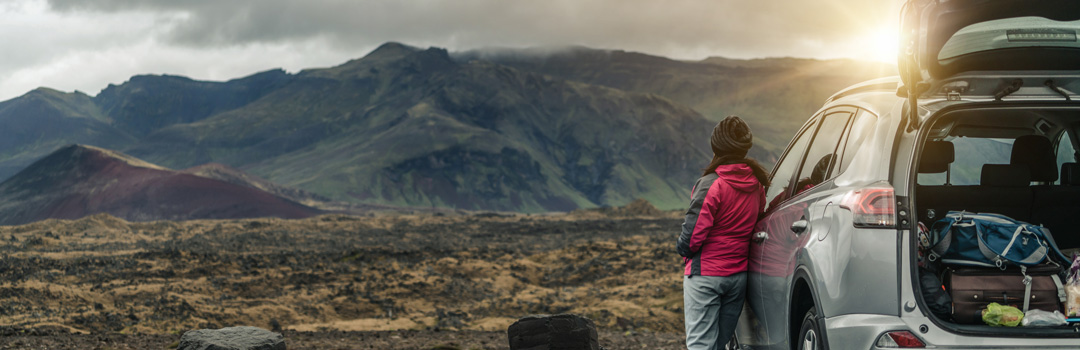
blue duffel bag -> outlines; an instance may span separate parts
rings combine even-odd
[[[1004,268],[1010,264],[1022,266],[1034,266],[1048,261],[1060,264],[1068,260],[1057,247],[1048,229],[1013,219],[1003,215],[988,213],[974,213],[959,211],[950,211],[944,218],[934,223],[930,229],[930,239],[932,243],[927,256],[930,261],[940,260],[944,264]]]

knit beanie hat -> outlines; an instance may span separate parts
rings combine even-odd
[[[745,157],[752,145],[753,138],[752,133],[748,125],[740,118],[736,116],[729,116],[720,122],[714,127],[711,139],[711,147],[715,156],[729,156]]]

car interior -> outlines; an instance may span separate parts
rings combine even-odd
[[[1047,229],[1061,252],[1068,257],[1080,253],[1080,233],[1074,220],[1075,215],[1080,212],[1080,166],[1077,162],[1077,146],[1080,123],[1080,111],[1063,109],[983,109],[951,112],[933,122],[927,134],[918,160],[913,209],[926,236],[932,236],[927,228],[931,228],[951,211],[1000,214],[1013,219],[1042,226]],[[918,287],[936,319],[952,324],[953,328],[975,332],[988,327],[980,322],[960,321],[958,304],[942,304],[941,294],[962,293],[950,289],[947,275],[954,273],[954,267],[943,266],[923,256],[926,252],[920,251]],[[1029,327],[1015,330],[1033,336],[1035,331]],[[1053,326],[1038,332],[1051,332]]]
[[[1076,162],[1077,128],[1080,123],[1080,112],[1067,110],[1025,111],[1005,109],[955,112],[938,120],[932,127],[920,157],[915,195],[915,206],[920,222],[929,227],[949,211],[960,211],[1001,214],[1015,219],[1049,228],[1059,248],[1070,251],[1080,247],[1080,236],[1072,216],[1080,212],[1080,165]]]

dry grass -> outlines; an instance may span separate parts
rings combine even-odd
[[[501,331],[518,318],[529,314],[574,313],[591,317],[602,329],[623,332],[631,330],[676,333],[682,331],[679,259],[671,247],[679,222],[677,213],[653,212],[640,215],[623,209],[540,216],[512,215],[389,215],[366,217],[331,215],[301,220],[275,219],[132,223],[101,214],[73,221],[54,220],[0,228],[0,312],[0,324],[24,327],[58,326],[73,332],[159,334],[192,329],[242,325],[309,331],[469,330],[474,331]]]

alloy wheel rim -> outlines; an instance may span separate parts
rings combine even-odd
[[[809,329],[806,333],[803,338],[803,344],[802,349],[808,350],[812,350],[816,349],[816,334],[813,329]]]

